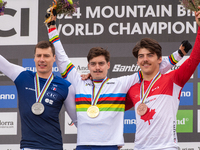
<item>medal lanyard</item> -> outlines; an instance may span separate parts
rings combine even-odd
[[[144,95],[144,80],[142,81],[140,89],[140,93],[141,103],[144,103],[145,101],[145,100],[150,92],[151,89],[155,82],[161,77],[161,73],[159,71],[156,76],[153,78],[146,91]]]
[[[100,88],[99,88],[97,93],[95,97],[94,94],[95,96],[95,85],[93,82],[92,96],[92,100],[91,105],[96,105],[97,102],[100,95],[102,89],[105,84],[105,83],[110,79],[106,77],[102,82]]]
[[[40,90],[40,84],[38,75],[36,72],[34,79],[35,88],[36,102],[41,102],[43,97],[44,97],[44,95],[46,92],[49,86],[53,79],[53,73],[51,73],[42,89],[41,93]]]

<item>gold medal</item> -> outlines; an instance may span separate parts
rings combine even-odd
[[[99,114],[99,108],[96,106],[93,105],[91,106],[87,109],[87,115],[91,118],[96,118]]]
[[[143,103],[139,104],[139,106],[137,108],[137,113],[138,115],[143,116],[147,111],[147,105]]]

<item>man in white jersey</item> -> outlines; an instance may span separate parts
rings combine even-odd
[[[124,145],[123,132],[123,122],[124,116],[125,100],[126,94],[130,87],[140,81],[140,77],[137,73],[133,74],[133,75],[110,79],[107,76],[108,70],[110,67],[110,55],[108,51],[104,49],[99,47],[95,47],[90,50],[87,57],[88,61],[88,68],[90,71],[93,80],[88,79],[88,80],[83,81],[74,66],[71,62],[66,54],[62,45],[59,38],[55,24],[55,16],[53,21],[49,23],[49,37],[50,41],[54,44],[56,51],[56,62],[62,77],[66,79],[71,82],[75,89],[76,93],[76,107],[78,124],[77,125],[77,146],[76,150],[117,150],[119,146]],[[161,63],[161,70],[163,74],[168,70],[176,63],[182,58],[179,55],[178,50]],[[188,44],[186,41],[186,45]]]
[[[133,54],[137,59],[137,63],[140,67],[142,71],[143,75],[143,80],[130,88],[127,94],[126,103],[126,110],[127,110],[134,106],[136,113],[136,117],[137,125],[136,123],[135,145],[134,150],[178,150],[178,141],[176,131],[176,116],[178,109],[180,99],[180,95],[181,91],[185,84],[190,78],[194,72],[200,61],[200,28],[198,26],[198,31],[194,47],[190,56],[178,69],[166,74],[161,75],[159,70],[159,66],[162,60],[161,46],[154,40],[147,38],[142,39],[133,49]],[[199,18],[200,10],[195,14],[196,22],[200,26]]]
[[[18,101],[21,123],[21,128],[22,136],[21,140],[20,145],[21,150],[63,150],[63,145],[60,127],[59,120],[59,113],[64,103],[66,110],[73,121],[76,125],[76,116],[74,91],[72,85],[67,81],[63,79],[52,74],[52,70],[53,64],[55,60],[55,49],[52,43],[48,41],[41,41],[36,45],[34,53],[34,59],[37,72],[27,71],[22,67],[8,62],[5,58],[0,55],[0,70],[14,82],[16,86],[18,94]]]

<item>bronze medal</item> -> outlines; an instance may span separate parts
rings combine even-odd
[[[42,103],[38,102],[36,103],[34,103],[31,108],[32,112],[36,115],[41,115],[44,111],[44,105]]]
[[[139,106],[137,108],[137,113],[138,115],[143,116],[147,111],[147,105],[143,103],[139,104]]]
[[[87,115],[91,118],[96,118],[99,114],[99,108],[96,106],[93,105],[91,106],[87,109]]]

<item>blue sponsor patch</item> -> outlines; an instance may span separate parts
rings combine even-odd
[[[17,91],[15,86],[0,86],[0,108],[17,108],[17,97],[18,97],[17,95]]]
[[[22,66],[27,70],[31,71],[36,72],[36,70],[35,63],[33,58],[29,58],[31,59],[22,59]],[[59,70],[55,62],[54,62],[52,71],[54,74],[55,75],[61,77],[60,72],[59,74]]]
[[[186,83],[181,92],[180,99],[180,105],[193,105],[193,83]]]
[[[136,131],[136,124],[135,111],[133,110],[127,110],[129,111],[125,111],[124,120],[124,133],[135,133]]]
[[[198,68],[198,78],[200,78],[200,63],[197,68]]]

